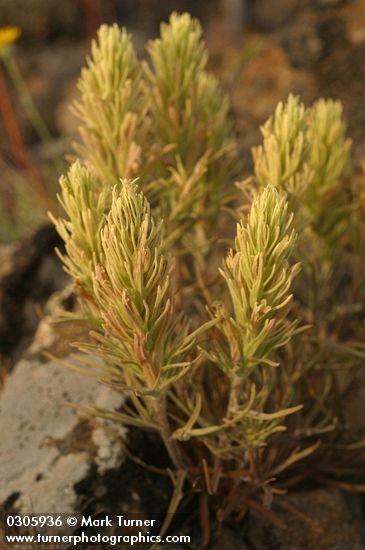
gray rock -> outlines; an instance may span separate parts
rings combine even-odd
[[[0,397],[0,456],[1,470],[0,503],[11,501],[16,509],[26,512],[43,513],[47,512],[68,513],[77,511],[77,495],[73,487],[88,475],[94,464],[100,473],[119,466],[123,460],[121,441],[124,429],[115,425],[109,425],[104,429],[100,421],[82,418],[79,413],[71,404],[86,406],[100,404],[112,410],[120,406],[122,399],[121,395],[99,384],[97,380],[78,374],[52,361],[43,363],[36,359],[24,359],[19,362],[10,376]]]

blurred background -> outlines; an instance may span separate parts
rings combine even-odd
[[[0,0],[0,27],[16,26],[22,34],[15,39],[0,38],[0,48],[10,49],[11,64],[0,57],[0,243],[18,239],[46,221],[45,212],[54,208],[58,177],[67,167],[66,156],[72,153],[72,142],[78,130],[69,106],[77,96],[76,81],[99,24],[117,22],[132,31],[136,49],[143,57],[145,42],[158,34],[160,22],[167,19],[172,10],[188,11],[201,20],[210,56],[210,68],[219,78],[231,97],[232,111],[240,142],[244,171],[250,171],[250,148],[260,140],[259,125],[270,115],[278,101],[286,98],[289,93],[299,94],[306,104],[321,96],[339,98],[344,104],[350,134],[355,140],[355,151],[362,151],[365,129],[365,0],[171,0],[167,2],[153,0]]]

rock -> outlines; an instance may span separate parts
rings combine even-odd
[[[39,322],[39,314],[51,294],[65,286],[69,279],[62,268],[61,264],[54,251],[54,247],[62,247],[62,242],[52,225],[48,225],[39,229],[35,234],[16,245],[3,246],[0,250],[0,357],[10,365],[20,358],[21,354],[31,342]]]
[[[88,328],[75,322],[55,323],[60,307],[73,304],[73,293],[71,283],[63,290],[52,295],[45,305],[45,310],[49,312],[40,322],[31,346],[6,379],[4,388],[0,396],[0,456],[1,470],[0,505],[21,511],[39,513],[49,512],[60,513],[79,511],[79,501],[75,486],[85,480],[93,472],[96,477],[104,475],[111,469],[118,468],[124,459],[123,446],[124,428],[118,424],[113,424],[82,413],[82,408],[94,406],[111,411],[120,407],[125,399],[122,395],[100,383],[95,377],[88,377],[61,364],[59,358],[69,355],[71,342],[78,338],[86,342]],[[64,361],[72,366],[83,364],[81,353],[68,359]],[[44,351],[52,351],[53,359],[45,360]]]
[[[100,474],[120,465],[123,459],[121,439],[125,430],[119,425],[108,426],[104,431],[100,421],[82,419],[78,411],[69,405],[88,406],[101,404],[111,411],[121,405],[123,399],[121,395],[103,386],[96,380],[74,372],[52,361],[44,363],[34,359],[24,359],[19,362],[10,376],[0,397],[0,461],[2,466],[0,496],[0,504],[12,503],[13,508],[27,512],[41,513],[45,511],[61,513],[76,511],[78,501],[74,487],[89,474],[94,465]]]
[[[284,512],[280,512],[279,517],[285,524],[285,529],[273,526],[264,517],[255,515],[250,523],[250,531],[249,538],[255,550],[266,550],[270,549],[281,550],[302,550],[306,548],[317,548],[323,550],[363,550],[364,544],[360,526],[354,518],[344,496],[339,490],[323,488],[304,492],[285,495],[285,504],[287,508]]]

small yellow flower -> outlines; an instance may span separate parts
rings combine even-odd
[[[21,30],[19,27],[13,26],[8,26],[6,27],[0,27],[0,50],[4,48],[6,48],[12,44],[19,38],[21,34]]]

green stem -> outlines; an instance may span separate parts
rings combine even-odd
[[[239,392],[241,384],[241,378],[237,376],[233,375],[230,382],[230,390],[226,416],[229,420],[233,418],[238,411],[239,407],[238,400]]]

